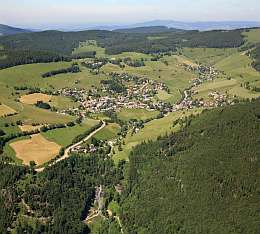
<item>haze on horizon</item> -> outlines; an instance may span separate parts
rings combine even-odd
[[[166,20],[193,21],[260,21],[260,0],[228,0],[230,1],[222,0],[146,0],[56,0],[10,0],[6,1],[0,0],[1,4],[0,13],[0,23],[15,26],[31,28],[49,28],[66,27],[76,25],[104,25],[115,24],[120,25],[153,20],[157,19]]]

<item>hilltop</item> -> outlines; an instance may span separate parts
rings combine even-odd
[[[6,25],[0,24],[0,35],[4,36],[7,35],[12,35],[22,33],[32,32],[29,30],[18,28],[13,27]]]

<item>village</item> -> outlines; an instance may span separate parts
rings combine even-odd
[[[63,110],[59,112],[63,114],[68,114],[82,116],[87,116],[88,113],[103,113],[109,111],[117,111],[123,108],[132,109],[146,109],[150,111],[157,110],[163,112],[171,112],[173,109],[172,105],[159,101],[155,102],[154,98],[158,91],[162,90],[169,92],[167,86],[163,83],[151,80],[147,78],[142,78],[135,76],[130,75],[126,73],[118,74],[120,73],[110,73],[109,76],[112,77],[112,80],[101,81],[101,88],[94,87],[89,90],[74,88],[66,88],[59,90],[57,94],[72,98],[74,100],[80,103],[80,107],[79,108]]]

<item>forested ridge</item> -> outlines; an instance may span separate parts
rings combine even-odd
[[[122,203],[122,218],[126,233],[234,233],[253,234],[259,233],[260,227],[259,199],[260,185],[259,163],[260,141],[260,101],[203,112],[200,117],[186,119],[180,123],[173,124],[181,124],[185,127],[179,132],[159,139],[155,142],[144,143],[133,150],[130,157],[128,188]]]
[[[106,54],[110,55],[117,54],[124,52],[139,52],[148,54],[153,53],[176,51],[177,48],[184,47],[200,47],[223,48],[232,48],[241,46],[244,42],[244,39],[242,35],[242,30],[201,32],[197,31],[169,31],[154,33],[156,32],[144,33],[125,33],[97,30],[89,30],[91,31],[71,32],[49,31],[19,34],[8,36],[2,36],[0,39],[0,44],[3,48],[0,52],[0,56],[4,57],[0,59],[0,68],[5,68],[18,65],[31,63],[61,61],[70,61],[78,56],[72,56],[72,51],[79,46],[79,42],[84,42],[88,40],[95,40],[99,46],[105,48]],[[87,57],[94,56],[93,51],[92,53],[88,52],[79,56]],[[155,40],[149,40],[154,37],[158,39]]]
[[[256,70],[260,71],[260,45],[259,43],[253,51],[252,54],[253,60],[254,58],[253,66]]]
[[[121,177],[121,173],[110,159],[105,160],[103,154],[93,154],[89,157],[83,156],[72,156],[68,159],[46,169],[41,173],[35,174],[33,169],[8,165],[3,163],[0,169],[1,176],[0,185],[1,186],[0,201],[1,214],[0,219],[0,229],[1,233],[7,233],[12,229],[17,233],[69,233],[73,234],[80,233],[89,233],[90,231],[87,225],[83,223],[94,200],[96,187],[100,185],[114,190],[114,185],[116,185]],[[27,211],[23,211],[20,216],[21,206],[24,202]]]

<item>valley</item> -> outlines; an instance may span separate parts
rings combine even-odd
[[[210,233],[236,233],[256,233],[259,225],[256,220],[257,187],[258,141],[259,120],[260,76],[258,65],[260,38],[260,29],[245,29],[221,31],[178,31],[150,32],[145,33],[106,31],[99,30],[76,32],[49,31],[0,37],[0,163],[3,179],[6,171],[15,175],[1,184],[0,208],[4,206],[6,199],[13,198],[5,212],[10,214],[0,229],[0,233],[23,233],[30,229],[37,233],[161,233],[173,233]],[[217,205],[222,206],[221,199],[225,199],[227,214],[219,210],[217,219],[213,219],[212,210],[218,210]],[[251,225],[244,209],[247,205],[251,208]],[[233,196],[227,194],[231,187]],[[200,218],[196,217],[195,210],[200,214]],[[241,178],[237,176],[241,168]],[[200,222],[202,226],[196,226],[196,222]],[[168,187],[173,197],[169,196]],[[8,195],[9,189],[13,195]],[[201,200],[206,200],[207,206]]]

